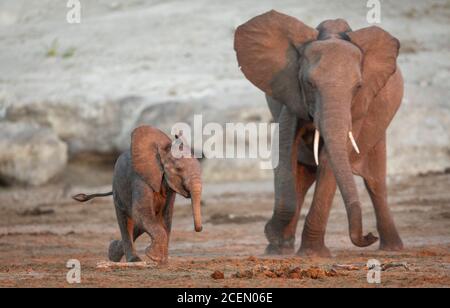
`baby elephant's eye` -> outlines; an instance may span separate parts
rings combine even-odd
[[[315,86],[313,82],[309,80],[307,81],[308,87],[309,87],[313,89],[315,88]]]

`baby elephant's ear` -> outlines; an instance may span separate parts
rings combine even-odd
[[[132,164],[135,171],[154,191],[160,192],[163,175],[163,168],[160,157],[159,150],[171,142],[168,136],[159,130],[150,126],[142,126],[135,129],[132,134],[131,147]]]

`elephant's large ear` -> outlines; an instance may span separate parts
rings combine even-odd
[[[171,143],[169,137],[159,130],[150,126],[142,126],[135,129],[132,134],[131,149],[132,163],[134,171],[155,191],[160,192],[163,175],[163,168],[160,157],[160,149]]]
[[[387,32],[376,26],[372,26],[352,32],[346,33],[352,43],[356,45],[361,49],[363,53],[362,74],[363,84],[357,96],[364,99],[368,102],[382,89],[390,77],[396,70],[396,60],[398,56],[400,45],[399,41]],[[368,106],[365,106],[365,111],[367,111]]]
[[[279,101],[283,102],[293,111],[307,116],[306,110],[300,110],[302,98],[300,90],[298,77],[299,71],[299,54],[298,49],[302,44],[317,39],[318,31],[305,25],[305,24],[293,17],[272,10],[261,15],[255,17],[237,28],[235,34],[234,47],[237,54],[237,59],[242,71],[248,80],[268,95]]]

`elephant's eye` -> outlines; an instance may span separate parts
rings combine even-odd
[[[354,95],[361,89],[362,85],[362,83],[360,82],[356,84],[353,89],[353,95]]]

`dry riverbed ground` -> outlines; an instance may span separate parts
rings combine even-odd
[[[75,192],[105,191],[109,189],[110,167],[100,168],[94,172],[92,166],[71,164],[64,176],[42,188],[0,188],[0,287],[70,287],[66,280],[66,262],[70,259],[79,259],[82,269],[82,282],[78,287],[370,287],[367,282],[366,262],[374,257],[384,264],[402,264],[407,265],[387,269],[381,273],[382,287],[450,287],[450,174],[444,173],[405,178],[390,179],[390,199],[391,207],[406,247],[403,252],[380,252],[374,247],[359,250],[351,245],[347,235],[346,215],[340,198],[336,198],[329,223],[326,240],[334,256],[328,259],[287,256],[272,257],[263,255],[266,242],[263,232],[264,223],[271,215],[273,195],[272,182],[253,182],[234,184],[206,184],[204,198],[204,232],[194,233],[189,203],[181,198],[177,199],[170,248],[170,261],[168,266],[157,268],[97,268],[98,263],[106,260],[106,252],[110,240],[119,238],[112,201],[109,197],[81,205],[68,198]],[[366,231],[375,231],[374,215],[366,193],[361,193],[364,203],[364,219]],[[305,214],[312,198],[309,194],[299,223],[298,234],[300,239]],[[150,240],[146,235],[138,240],[138,250],[141,256]]]

